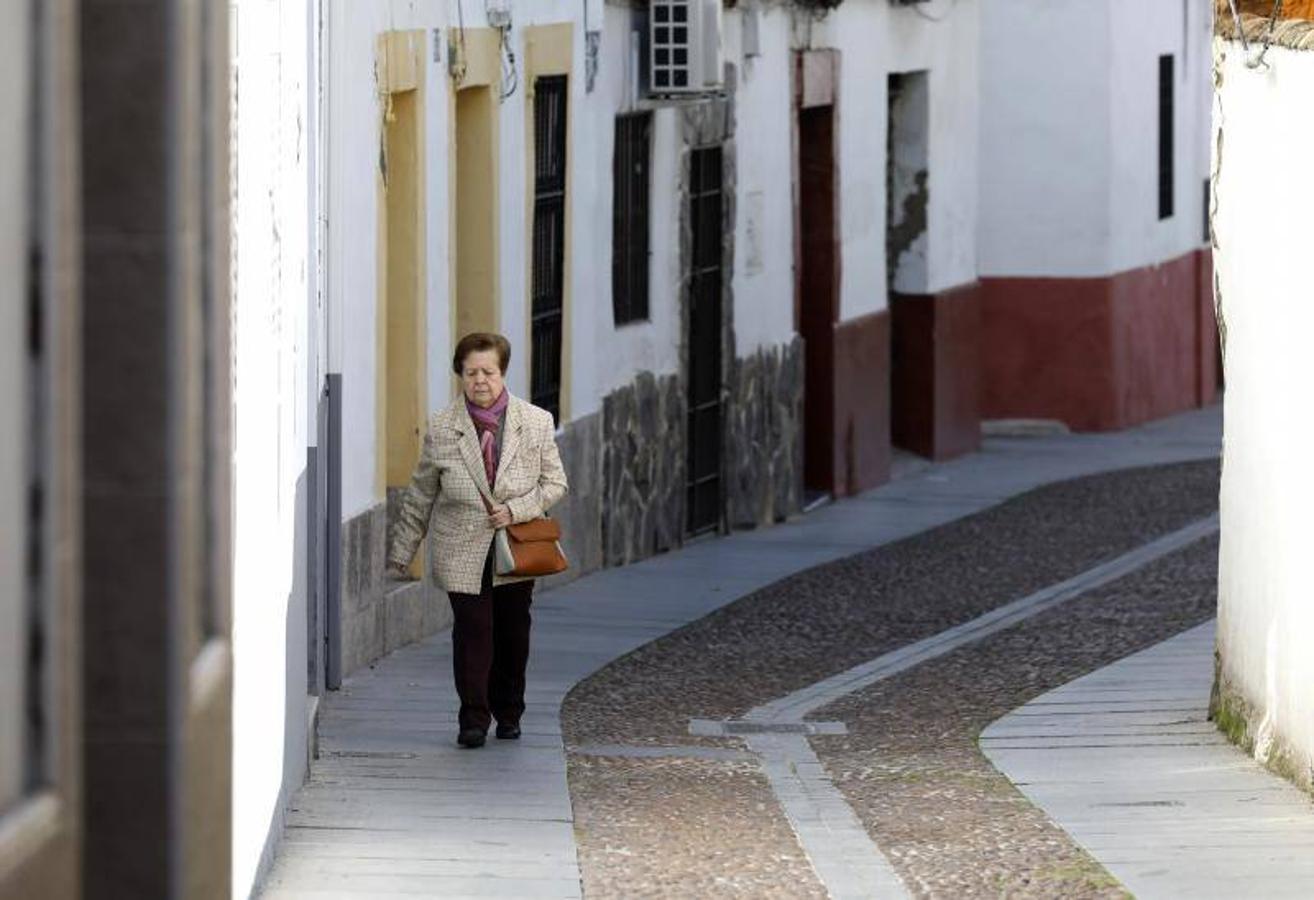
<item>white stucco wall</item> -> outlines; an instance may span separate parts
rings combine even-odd
[[[343,375],[343,427],[342,512],[346,520],[382,501],[375,484],[377,442],[375,412],[377,277],[377,179],[381,107],[374,74],[377,36],[388,31],[426,29],[426,80],[431,89],[426,91],[427,255],[429,357],[427,373],[431,407],[445,401],[451,391],[447,253],[448,233],[448,102],[445,37],[441,63],[433,63],[432,29],[447,27],[448,3],[417,4],[401,0],[373,3],[333,0],[327,6],[327,145],[324,175],[328,180],[327,214],[328,370]]]
[[[308,404],[312,336],[307,328],[309,259],[307,135],[309,22],[303,3],[244,0],[235,6],[237,166],[234,242],[236,276],[234,386],[233,773],[232,896],[248,897],[267,849],[280,833],[286,800],[303,782],[307,765],[306,508],[306,447],[313,442]]]
[[[1180,3],[1173,0],[1115,0],[1111,3],[1110,128],[1112,172],[1107,186],[1110,192],[1109,271],[1126,271],[1173,259],[1203,246],[1204,182],[1209,173],[1208,139],[1212,65],[1209,52],[1213,18],[1208,3]],[[1174,56],[1174,214],[1167,219],[1158,219],[1158,59],[1167,53]]]
[[[0,115],[9,126],[0,131],[0,304],[0,815],[21,794],[24,768],[24,665],[26,586],[25,571],[28,417],[26,326],[28,215],[28,128],[24,127],[29,107],[29,10],[25,4],[7,4],[0,12]]]
[[[1203,183],[1207,175],[1210,12],[1206,4],[1158,0],[1114,0],[1108,4],[1080,0],[984,0],[981,17],[981,91],[980,271],[983,276],[1098,277],[1167,261],[1199,248],[1203,241]],[[1175,212],[1169,220],[1158,219],[1158,59],[1161,54],[1175,55]]]
[[[981,138],[980,269],[982,276],[1023,275],[1083,276],[1108,274],[1110,197],[1106,174],[1112,166],[1107,75],[1111,40],[1106,4],[1072,0],[1037,3],[1030,0],[987,0],[981,19]]]
[[[787,343],[794,335],[794,217],[792,187],[793,156],[791,146],[793,125],[791,23],[787,8],[775,6],[761,8],[758,18],[758,56],[745,56],[744,40],[745,14],[742,10],[727,11],[724,27],[726,58],[739,68],[736,98],[737,214],[735,221],[734,322],[737,354],[744,357],[757,349]]]
[[[527,198],[532,190],[526,175],[526,92],[524,28],[565,22],[573,24],[573,66],[570,90],[570,253],[567,326],[570,334],[568,417],[578,418],[598,411],[603,398],[644,370],[664,374],[678,370],[680,336],[678,167],[683,149],[679,110],[669,105],[654,108],[649,321],[614,327],[611,298],[611,173],[615,115],[634,108],[629,38],[633,11],[609,4],[590,3],[591,27],[603,31],[595,90],[585,91],[583,5],[569,0],[535,0],[511,4],[520,86],[499,108],[499,321],[516,349],[508,381],[513,392],[528,394]],[[350,519],[380,500],[375,493],[375,247],[378,102],[373,86],[374,38],[387,29],[444,29],[444,62],[429,65],[427,121],[429,400],[433,408],[450,398],[454,386],[448,368],[451,346],[448,286],[448,169],[449,83],[445,59],[446,29],[457,21],[448,4],[358,4],[333,2],[329,27],[328,202],[329,369],[344,374],[343,516]],[[740,149],[740,209],[749,190],[761,193],[764,237],[759,243],[764,264],[749,272],[744,264],[745,217],[736,220],[741,244],[735,275],[737,352],[789,341],[793,335],[792,212],[788,181],[779,176],[790,171],[789,15],[776,7],[765,10],[764,51],[753,71],[741,78],[739,133],[751,135]],[[728,60],[737,58],[738,23],[731,13],[725,27]],[[487,26],[483,6],[463,10],[467,28]]]
[[[1267,71],[1247,70],[1238,45],[1220,44],[1224,57],[1214,125],[1222,130],[1214,225],[1217,242],[1215,262],[1226,332],[1226,381],[1218,645],[1225,680],[1263,715],[1259,750],[1276,734],[1302,754],[1304,767],[1314,766],[1314,610],[1310,571],[1310,512],[1314,507],[1314,472],[1308,456],[1314,441],[1314,416],[1307,396],[1314,381],[1314,355],[1308,351],[1314,322],[1309,270],[1309,237],[1314,227],[1314,182],[1307,175],[1314,155],[1314,54],[1270,49]]]
[[[631,382],[638,370],[666,373],[677,371],[680,329],[678,294],[679,277],[677,200],[675,190],[681,144],[679,123],[672,109],[654,109],[650,168],[650,196],[649,319],[615,327],[611,284],[614,125],[617,114],[636,109],[634,84],[638,74],[630,56],[631,10],[614,6],[600,7],[602,21],[589,24],[602,30],[598,70],[593,93],[586,92],[583,52],[584,28],[575,4],[568,4],[554,13],[564,20],[576,20],[572,134],[572,213],[570,319],[572,349],[568,362],[571,368],[569,416],[576,419],[599,411],[604,396]]]
[[[736,352],[743,355],[793,339],[792,50],[806,46],[838,48],[841,54],[839,144],[842,251],[841,319],[885,309],[885,157],[886,81],[889,71],[931,70],[927,289],[936,292],[976,278],[977,68],[976,4],[934,0],[916,11],[877,3],[850,3],[814,22],[780,4],[759,5],[760,55],[744,57],[742,10],[727,10],[723,32],[725,59],[737,68],[736,123],[737,212],[734,278]],[[666,375],[678,370],[680,341],[678,168],[683,150],[679,108],[654,105],[649,321],[614,327],[611,298],[611,173],[615,115],[634,106],[629,39],[634,13],[624,6],[591,2],[588,12],[602,36],[596,89],[585,91],[583,4],[569,0],[527,0],[510,4],[521,85],[499,108],[499,320],[516,347],[508,384],[520,395],[528,394],[527,212],[525,30],[530,26],[569,22],[573,29],[573,67],[570,91],[570,256],[568,292],[568,419],[597,412],[603,398],[644,370]],[[349,519],[380,501],[375,480],[376,187],[379,117],[373,74],[375,38],[388,29],[444,29],[444,60],[428,63],[427,149],[429,405],[436,408],[451,396],[448,276],[448,131],[450,121],[445,31],[458,21],[451,3],[358,3],[336,0],[329,4],[328,150],[323,174],[328,180],[328,369],[344,374],[343,516]],[[488,23],[483,5],[466,4],[464,25],[479,29]]]
[[[898,7],[885,3],[847,2],[812,26],[810,41],[802,28],[803,42],[813,47],[835,47],[841,52],[839,96],[842,254],[841,321],[887,308],[885,248],[888,75],[892,72],[929,71],[930,113],[926,291],[937,292],[974,281],[977,271],[978,71],[979,4],[957,0],[932,0],[914,7]]]

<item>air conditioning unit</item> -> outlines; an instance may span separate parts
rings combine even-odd
[[[673,96],[713,92],[722,88],[723,72],[721,40],[722,0],[649,0],[649,21],[648,88],[654,96]]]

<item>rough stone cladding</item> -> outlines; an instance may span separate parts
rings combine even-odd
[[[687,405],[683,380],[675,375],[657,376],[644,371],[629,385],[610,394],[604,401],[602,416],[602,477],[601,506],[602,565],[621,565],[681,546],[685,519]],[[803,344],[797,337],[788,344],[761,349],[732,363],[723,428],[723,508],[726,525],[737,528],[755,527],[780,521],[801,509],[803,456],[802,429]]]
[[[687,407],[682,379],[674,375],[658,377],[644,371],[628,386],[615,391],[604,400],[602,416],[602,497],[601,520],[603,565],[621,565],[679,546],[683,537],[685,476],[685,439]]]
[[[383,502],[343,523],[341,543],[341,642],[342,674],[347,675],[401,647],[430,635],[450,623],[451,615],[445,594],[433,584],[427,566],[420,566],[425,575],[420,581],[398,584],[386,581],[384,574],[387,536],[388,504]]]
[[[738,528],[753,527],[778,522],[799,511],[802,505],[804,352],[802,338],[796,337],[791,343],[761,350],[735,361],[730,387],[730,401],[727,413],[727,451],[726,487],[729,525]]]
[[[542,587],[550,587],[567,582],[603,566],[602,532],[603,501],[603,413],[597,412],[572,421],[558,432],[557,442],[569,485],[567,496],[549,512],[559,522],[562,530],[562,547],[571,566],[566,572],[544,579],[540,583]]]

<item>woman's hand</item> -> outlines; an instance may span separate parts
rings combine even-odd
[[[415,580],[407,567],[389,561],[385,568],[385,575],[389,578],[400,581],[410,581]]]
[[[512,514],[508,505],[499,505],[494,507],[492,512],[488,518],[489,526],[495,529],[505,527],[512,524]]]

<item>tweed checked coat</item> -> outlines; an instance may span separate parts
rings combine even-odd
[[[485,561],[495,534],[480,496],[485,493],[509,507],[514,524],[539,518],[567,493],[568,485],[555,440],[552,414],[512,395],[505,413],[495,484],[489,487],[475,427],[462,395],[449,407],[430,416],[422,451],[409,485],[402,498],[390,542],[389,562],[408,566],[427,531],[431,534],[431,567],[434,580],[444,591],[478,595],[481,589]],[[493,576],[494,586],[529,579],[522,577]]]

